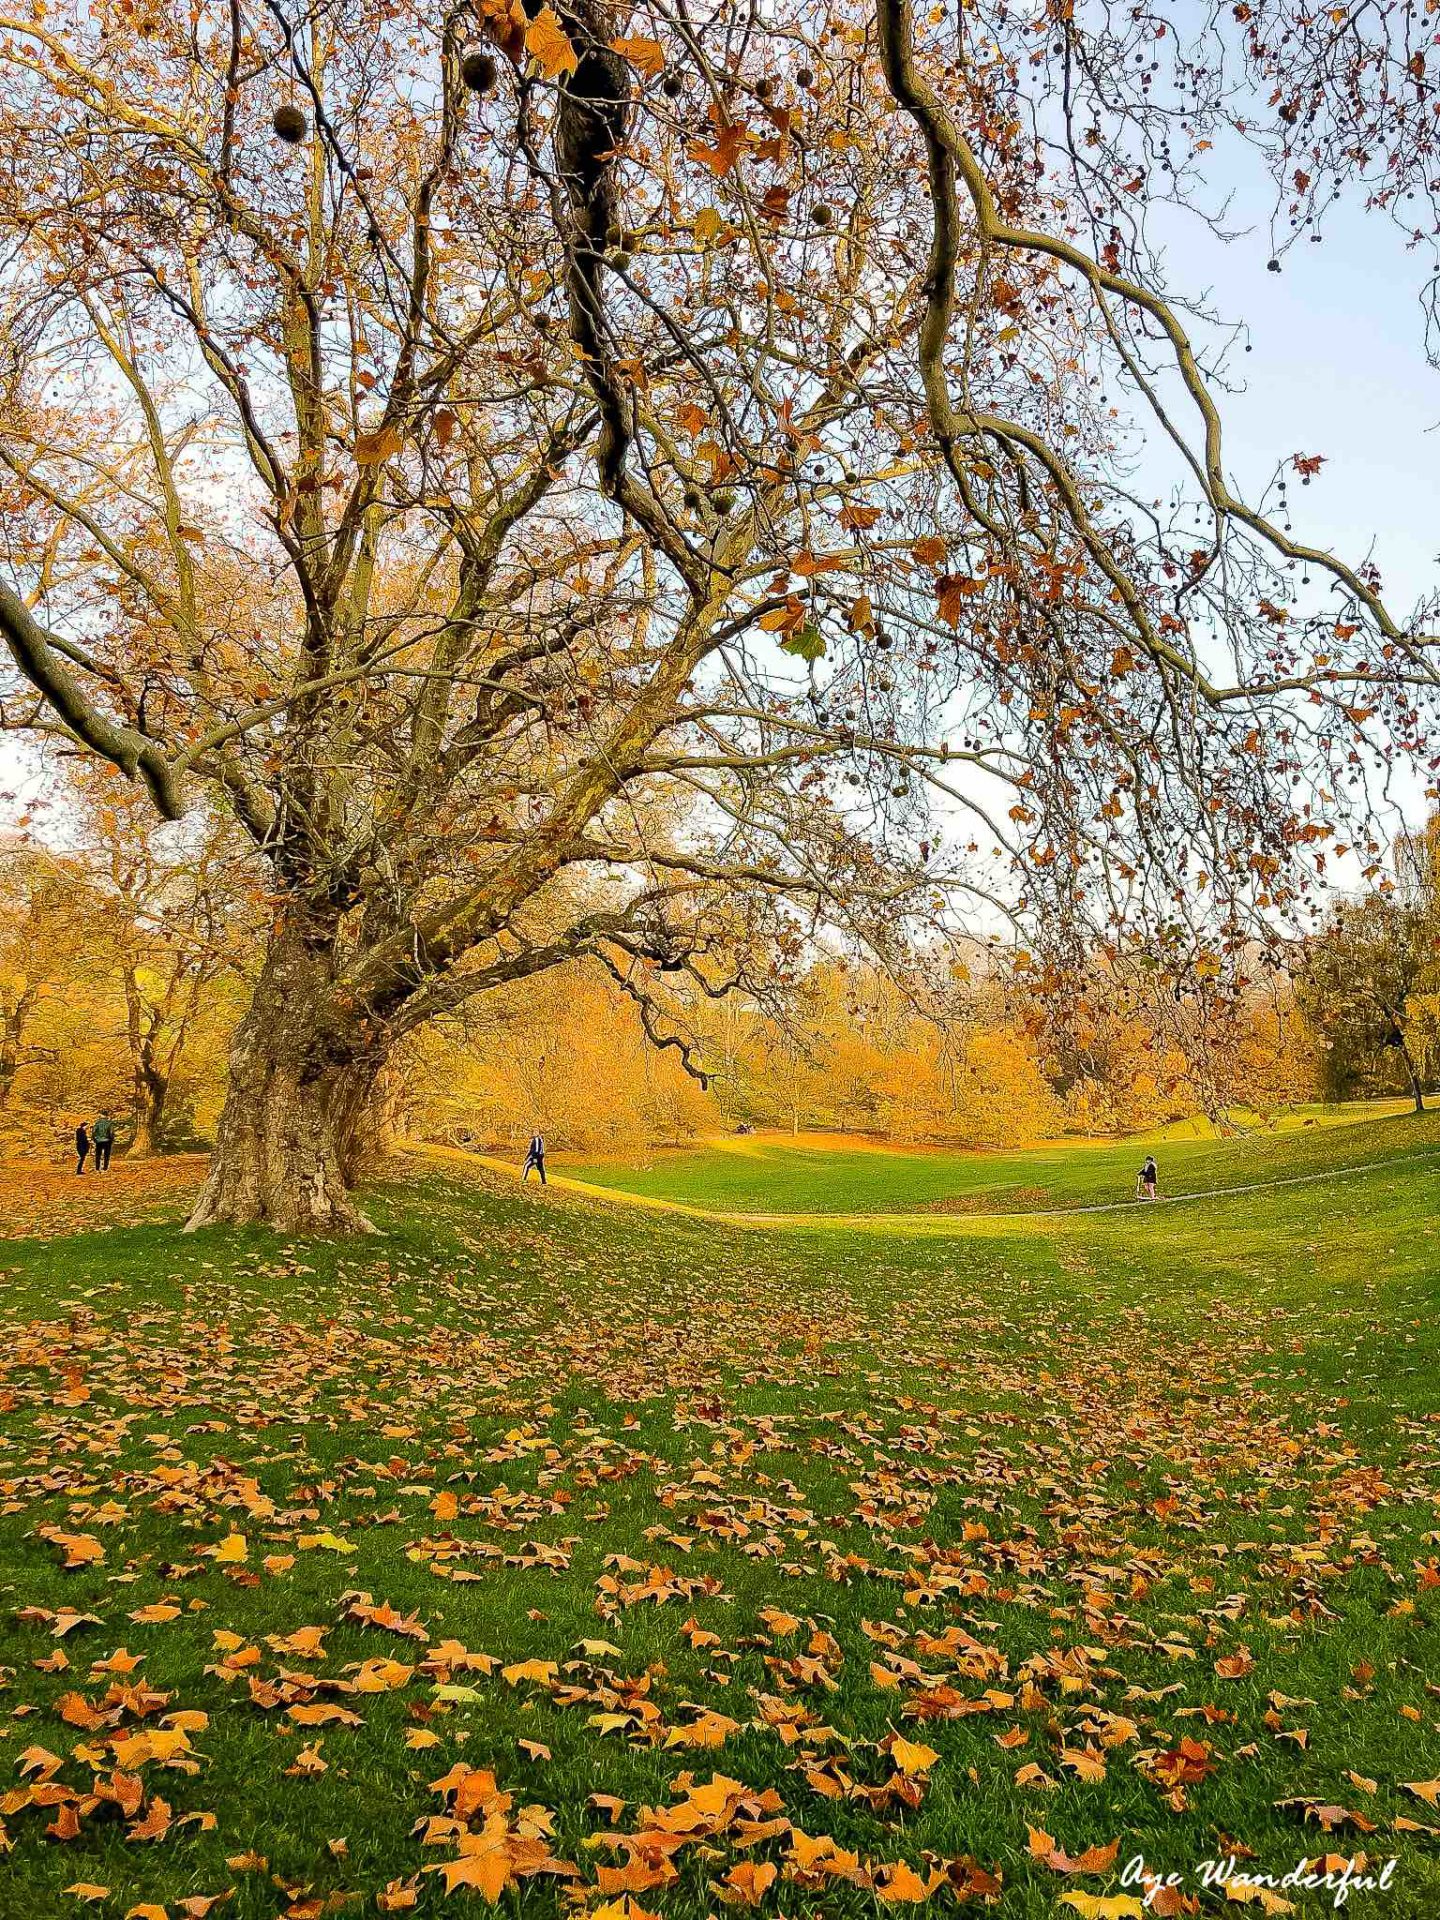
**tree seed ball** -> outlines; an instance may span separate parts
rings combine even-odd
[[[808,88],[813,85],[814,77],[812,70],[807,67],[802,67],[797,71],[796,78],[797,84],[802,88]]]
[[[273,119],[273,128],[276,135],[288,144],[298,144],[304,141],[308,132],[308,121],[306,115],[298,105],[289,102],[281,104],[276,110]]]
[[[673,99],[678,98],[682,91],[683,83],[681,77],[676,73],[672,71],[666,73],[662,81],[662,92],[666,98]]]
[[[726,492],[718,494],[715,498],[715,505],[720,514],[729,514],[734,508],[736,503],[735,496],[731,493]]]
[[[461,76],[467,88],[479,94],[488,94],[495,85],[497,77],[497,66],[492,54],[473,48],[463,56],[461,63]]]
[[[814,224],[820,227],[825,227],[830,224],[833,216],[830,207],[824,203],[819,203],[812,208],[811,218]]]
[[[700,509],[702,503],[700,493],[692,488],[685,491],[683,497],[683,504],[688,511],[695,512]]]
[[[632,263],[632,256],[629,251],[622,249],[614,254],[612,263],[615,271],[622,273],[627,272]]]

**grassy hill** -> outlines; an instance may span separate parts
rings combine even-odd
[[[1187,1127],[1120,1141],[1077,1141],[1008,1151],[970,1152],[933,1148],[897,1149],[823,1136],[747,1135],[712,1141],[697,1149],[658,1151],[641,1160],[554,1156],[554,1172],[590,1185],[693,1206],[745,1213],[886,1213],[926,1209],[1005,1212],[1122,1203],[1133,1197],[1136,1174],[1148,1151],[1157,1154],[1164,1194],[1182,1195],[1405,1158],[1424,1148],[1440,1154],[1440,1113],[1417,1116],[1399,1102],[1303,1111],[1281,1125],[1221,1138]]]
[[[494,1894],[521,1914],[700,1917],[753,1903],[763,1915],[967,1909],[1071,1917],[1064,1895],[1115,1896],[1129,1855],[1184,1874],[1232,1840],[1277,1874],[1321,1853],[1400,1859],[1390,1893],[1348,1910],[1410,1920],[1440,1912],[1439,1426],[1432,1123],[1400,1122],[1167,1149],[1161,1171],[1220,1186],[1372,1158],[1366,1173],[1173,1208],[1024,1218],[926,1214],[865,1228],[726,1225],[517,1186],[449,1162],[409,1161],[372,1198],[387,1237],[338,1249],[215,1232],[179,1239],[183,1195],[157,1196],[149,1223],[8,1243],[0,1255],[0,1662],[9,1672],[0,1766],[7,1829],[0,1915],[195,1913],[224,1893],[226,1916],[463,1911]],[[1133,1177],[1134,1150],[1072,1149],[1042,1177],[1017,1163],[970,1192],[1074,1201]],[[826,1197],[783,1160],[788,1209]],[[909,1204],[948,1197],[932,1165]],[[853,1207],[854,1153],[828,1206]],[[1290,1891],[1297,1913],[1331,1912],[1328,1896]]]

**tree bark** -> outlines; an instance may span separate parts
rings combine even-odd
[[[1408,1047],[1402,1041],[1401,1051],[1410,1083],[1415,1112],[1422,1115],[1425,1111],[1422,1081]]]
[[[133,1133],[126,1150],[127,1159],[142,1159],[151,1157],[158,1152],[163,1131],[169,1080],[153,1066],[137,1064],[134,1076],[133,1108],[134,1124]]]
[[[1383,1011],[1391,1026],[1391,1033],[1388,1043],[1399,1051],[1408,1077],[1415,1112],[1422,1115],[1425,1111],[1422,1082],[1415,1062],[1404,1034],[1401,1011],[1381,1001]]]
[[[136,966],[127,963],[123,973],[127,1018],[127,1039],[131,1057],[133,1094],[132,1101],[134,1130],[126,1155],[131,1159],[149,1158],[156,1152],[168,1086],[166,1078],[159,1070],[154,1060],[154,1022],[147,1023]]]
[[[253,1000],[232,1042],[226,1098],[208,1179],[185,1230],[216,1224],[267,1224],[285,1233],[356,1233],[376,1230],[350,1195],[367,1106],[384,1053],[337,999],[328,942],[310,941],[291,928],[273,940]]]

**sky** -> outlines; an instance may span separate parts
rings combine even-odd
[[[1230,371],[1244,378],[1244,391],[1223,398],[1227,459],[1233,474],[1253,496],[1280,460],[1294,453],[1323,454],[1327,462],[1307,489],[1291,484],[1295,536],[1354,561],[1374,551],[1393,611],[1403,614],[1440,583],[1440,374],[1425,360],[1420,292],[1425,280],[1425,257],[1409,251],[1390,221],[1352,207],[1332,210],[1323,244],[1302,243],[1285,255],[1281,274],[1268,272],[1271,245],[1263,216],[1248,235],[1225,244],[1192,216],[1176,215],[1164,227],[1170,282],[1190,294],[1208,292],[1217,311],[1246,325],[1253,352],[1231,356]]]

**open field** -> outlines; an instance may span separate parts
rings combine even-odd
[[[261,1232],[180,1238],[185,1181],[126,1202],[157,1216],[0,1249],[0,1793],[11,1849],[0,1868],[0,1915],[124,1914],[142,1901],[176,1917],[484,1910],[676,1916],[755,1906],[764,1915],[1136,1913],[1119,1895],[1119,1868],[1137,1852],[1187,1878],[1159,1913],[1228,1911],[1188,1876],[1232,1844],[1282,1875],[1306,1855],[1398,1858],[1390,1891],[1349,1904],[1385,1920],[1427,1920],[1440,1910],[1440,1398],[1436,1398],[1436,1123],[1390,1120],[1276,1138],[1170,1145],[1161,1161],[1169,1185],[1289,1178],[1359,1160],[1368,1172],[1172,1208],[1028,1219],[922,1216],[844,1231],[700,1220],[528,1190],[454,1161],[412,1159],[369,1196],[386,1239],[336,1246],[280,1243]],[[1045,1188],[1048,1205],[1133,1184],[1134,1149],[1073,1149],[1065,1167],[998,1164],[966,1190],[997,1204]],[[824,1208],[823,1162],[769,1163],[748,1194],[796,1213]],[[889,1207],[954,1193],[925,1156],[868,1155]],[[861,1153],[830,1164],[829,1209],[856,1209]],[[1301,1914],[1332,1911],[1330,1895],[1287,1891]],[[729,1155],[705,1193],[743,1175],[749,1156]]]
[[[1148,1150],[1158,1154],[1163,1195],[1187,1195],[1267,1180],[1303,1177],[1430,1150],[1440,1154],[1440,1114],[1414,1115],[1406,1102],[1375,1102],[1340,1108],[1301,1110],[1278,1125],[1220,1139],[1192,1124],[1120,1141],[1067,1141],[1008,1151],[962,1152],[939,1148],[889,1149],[853,1139],[769,1134],[720,1138],[697,1148],[654,1152],[643,1160],[553,1156],[554,1173],[597,1187],[690,1206],[741,1213],[875,1214],[923,1209],[1009,1212],[1122,1203],[1132,1199],[1137,1172]]]

